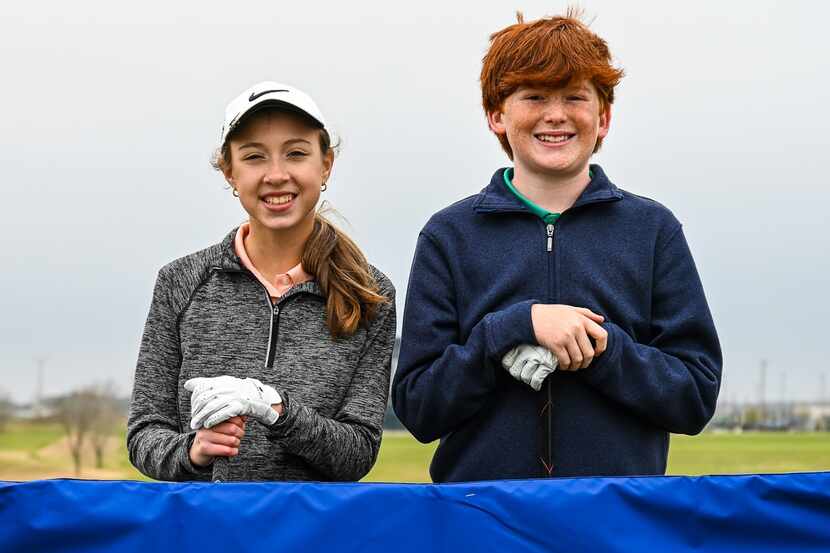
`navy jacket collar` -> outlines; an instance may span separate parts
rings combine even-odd
[[[473,205],[473,209],[478,213],[496,213],[529,212],[519,199],[508,189],[504,182],[503,172],[508,168],[500,168],[494,174],[488,186],[480,192]],[[600,166],[592,163],[591,170],[593,177],[588,185],[570,209],[590,204],[621,200],[623,196],[619,189],[609,180]]]

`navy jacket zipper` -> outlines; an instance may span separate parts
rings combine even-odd
[[[541,438],[544,445],[542,462],[544,469],[544,476],[551,477],[554,469],[553,460],[553,427],[552,414],[553,410],[552,393],[552,375],[549,375],[545,384],[545,396],[542,401],[542,406],[540,415],[543,415],[542,429],[543,435]],[[553,223],[547,223],[545,228],[546,232],[546,251],[548,256],[547,261],[549,270],[548,287],[548,301],[553,301],[552,286],[552,282],[555,277],[555,267],[550,267],[554,260],[553,254],[555,226]]]

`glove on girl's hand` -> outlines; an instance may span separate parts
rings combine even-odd
[[[271,406],[282,402],[280,395],[275,389],[252,378],[241,379],[229,376],[220,376],[211,378],[202,377],[189,379],[184,386],[186,390],[192,392],[191,401],[191,428],[195,430],[202,427],[209,428],[236,415],[246,415],[256,419],[266,425],[271,425],[277,420],[279,415]]]
[[[502,359],[502,365],[514,378],[527,384],[535,390],[539,391],[545,378],[557,368],[558,362],[555,356],[547,349],[541,346],[536,346],[528,344],[522,344],[509,351]]]

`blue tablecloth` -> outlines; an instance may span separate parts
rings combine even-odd
[[[137,482],[57,480],[16,483],[0,482],[0,551],[7,553],[127,551],[272,552],[347,551],[397,553],[491,551],[504,552],[652,552],[715,551],[734,552],[830,551],[830,472],[766,475],[683,477],[597,478],[481,482],[448,485],[300,483],[141,483]]]

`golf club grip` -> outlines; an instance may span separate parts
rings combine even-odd
[[[229,461],[227,457],[218,457],[214,460],[212,472],[212,481],[216,483],[227,482],[229,481]]]

